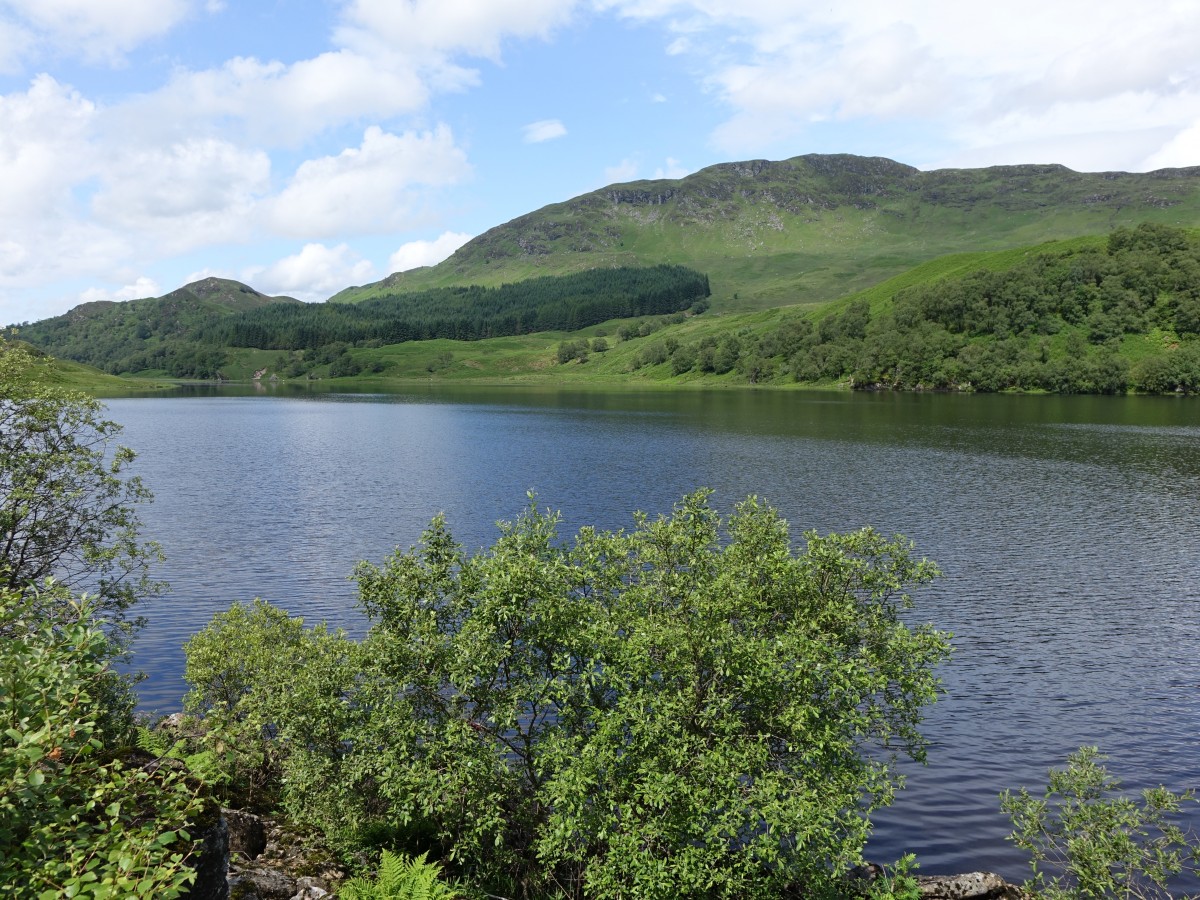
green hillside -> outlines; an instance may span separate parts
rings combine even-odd
[[[101,396],[114,396],[165,388],[169,385],[119,377],[103,372],[96,368],[69,360],[50,357],[39,348],[14,336],[0,335],[0,352],[7,346],[18,347],[30,352],[38,361],[37,378],[42,383],[56,387]]]
[[[925,172],[881,158],[807,156],[779,162],[754,161],[713,166],[684,179],[613,186],[528,214],[475,238],[444,263],[341,292],[324,305],[267,296],[236,282],[207,278],[160,298],[79,306],[68,314],[23,327],[22,337],[56,356],[142,377],[324,379],[518,379],[645,383],[835,384],[903,389],[1101,391],[1192,391],[1192,300],[1200,295],[1200,257],[1193,228],[1200,225],[1200,167],[1147,173],[1077,173],[1060,166],[1019,166]],[[949,295],[972,315],[943,316]]]
[[[734,328],[693,341],[667,338],[636,356],[633,369],[668,370],[673,375],[737,372],[749,382],[844,383],[860,389],[947,390],[1035,390],[1062,393],[1120,393],[1130,389],[1155,393],[1200,391],[1200,232],[1144,223],[1136,228],[1117,228],[1104,239],[1081,239],[976,258],[969,255],[937,260],[812,315],[788,313],[762,328]]]
[[[346,289],[330,299],[337,302],[355,302],[374,297],[461,284],[496,285],[540,275],[617,265],[680,264],[706,273],[711,281],[714,310],[739,311],[786,305],[814,306],[868,288],[925,261],[955,253],[1002,250],[1108,231],[1145,222],[1190,226],[1200,225],[1200,167],[1145,173],[1078,173],[1056,164],[923,171],[885,159],[838,155],[809,155],[778,162],[754,161],[716,165],[679,180],[643,181],[612,186],[530,213],[479,235],[438,266],[395,274],[375,284]]]
[[[191,338],[229,316],[272,305],[297,305],[301,302],[289,297],[269,297],[239,282],[216,278],[207,278],[185,286],[159,298],[147,298],[125,302],[101,301],[79,305],[64,315],[21,326],[21,337],[56,357],[81,362],[111,373],[151,372],[181,378],[208,378],[216,374],[227,359],[222,348],[195,343]]]
[[[545,333],[510,339],[472,342],[432,341],[350,351],[358,365],[400,379],[476,380],[635,386],[820,385],[874,389],[1117,393],[1131,389],[1154,393],[1200,392],[1200,232],[1146,224],[1108,234],[990,253],[960,254],[935,260],[818,310],[787,306],[753,313],[657,316],[614,322],[572,333]]]

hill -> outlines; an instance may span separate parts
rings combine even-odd
[[[398,378],[537,382],[626,388],[641,385],[693,387],[746,384],[851,386],[860,389],[971,391],[1029,390],[1062,393],[1194,393],[1200,391],[1200,231],[1145,224],[1136,228],[1000,252],[958,254],[933,260],[866,290],[819,309],[784,307],[750,313],[691,316],[678,314],[626,320],[576,332],[474,342],[430,341],[349,351],[357,366]]]
[[[598,267],[679,264],[708,274],[716,311],[741,311],[785,305],[813,306],[867,288],[927,260],[958,252],[999,250],[1107,231],[1144,222],[1191,226],[1200,224],[1200,167],[1144,173],[1079,173],[1055,164],[924,171],[886,159],[839,155],[809,155],[776,162],[761,160],[714,165],[682,179],[617,184],[532,212],[483,233],[437,266],[394,274],[376,283],[344,290],[330,300],[352,302],[438,287],[469,284],[490,285]]]
[[[78,391],[98,396],[125,396],[130,394],[165,389],[172,386],[168,383],[155,383],[118,377],[101,371],[91,366],[69,360],[51,357],[39,348],[19,338],[0,336],[0,353],[7,346],[22,348],[33,356],[40,364],[38,379],[44,384],[73,391]]]
[[[84,363],[111,373],[151,371],[181,378],[206,378],[214,376],[226,359],[221,348],[197,344],[194,338],[226,317],[273,305],[301,303],[292,297],[269,297],[237,281],[210,277],[189,284],[161,297],[122,302],[104,301],[82,304],[62,315],[20,327],[21,337],[54,356]]]
[[[641,349],[630,367],[674,375],[736,372],[751,382],[842,382],[861,389],[947,390],[1038,390],[1059,393],[1123,393],[1129,388],[1152,393],[1190,393],[1200,390],[1200,232],[1144,223],[1136,228],[1118,228],[1103,239],[1083,239],[997,256],[983,264],[954,258],[933,262],[815,315],[786,313],[759,328],[732,329],[690,340],[674,334]]]

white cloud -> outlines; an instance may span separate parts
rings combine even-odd
[[[267,219],[274,230],[281,234],[300,236],[325,236],[342,233],[375,233],[409,226],[423,215],[416,187],[433,187],[455,184],[468,177],[471,172],[464,153],[456,146],[450,129],[442,125],[433,131],[393,135],[373,126],[365,131],[361,147],[345,149],[341,154],[304,162],[297,170],[288,187],[268,205]]]
[[[0,96],[0,223],[7,223],[10,230],[19,226],[24,230],[31,220],[40,221],[64,215],[74,185],[91,176],[96,164],[89,154],[87,145],[96,115],[95,106],[68,87],[62,85],[48,75],[39,75],[26,92]]]
[[[79,296],[79,302],[84,303],[100,301],[125,301],[159,296],[163,293],[158,283],[150,278],[143,276],[138,278],[132,283],[113,290],[95,287],[84,290]]]
[[[347,26],[338,35],[349,44],[361,40],[364,31],[393,47],[410,53],[427,54],[458,52],[494,59],[499,57],[501,42],[506,38],[546,38],[556,28],[569,22],[578,0],[489,0],[485,3],[474,0],[352,0],[345,12]]]
[[[238,133],[266,147],[290,146],[337,126],[366,119],[381,119],[419,111],[429,101],[429,87],[411,61],[389,52],[371,56],[342,48],[289,64],[242,57],[231,59],[218,68],[196,71],[178,71],[165,87],[128,103],[118,114],[140,132],[162,129],[169,135],[181,125],[197,130],[207,123]],[[180,117],[179,110],[187,110],[187,117]]]
[[[0,306],[4,318],[11,321],[36,319],[60,313],[77,301],[78,288],[48,290],[47,286],[81,278],[120,282],[121,275],[114,275],[134,250],[134,245],[120,234],[88,224],[65,220],[47,222],[31,220],[23,230],[12,232],[12,237],[0,242]]]
[[[654,179],[679,179],[691,174],[692,170],[682,165],[678,159],[668,157],[664,166],[657,168],[653,176]]]
[[[1141,167],[1148,171],[1163,168],[1174,168],[1200,166],[1200,120],[1177,134],[1143,162]]]
[[[421,267],[435,265],[447,258],[471,239],[471,235],[454,232],[445,232],[433,241],[419,240],[406,243],[396,250],[391,256],[388,264],[389,272],[399,272]]]
[[[0,19],[0,73],[10,73],[14,74],[20,71],[22,61],[30,54],[35,38],[31,31],[15,23]]]
[[[308,243],[299,253],[283,258],[268,266],[248,268],[242,275],[242,280],[261,292],[273,295],[286,295],[310,302],[324,300],[347,286],[371,281],[375,276],[374,266],[343,243],[333,247],[318,243]]]
[[[123,55],[145,41],[162,35],[184,20],[191,12],[191,3],[186,0],[5,0],[0,5],[21,20],[31,35],[35,35],[57,53],[74,52],[89,60],[119,61]]]
[[[631,181],[637,178],[639,170],[639,164],[634,160],[626,158],[616,165],[604,168],[604,174],[605,184],[619,183]]]
[[[729,156],[761,152],[768,146],[797,145],[816,129],[846,123],[914,122],[936,143],[954,140],[965,155],[1031,140],[1036,158],[1089,134],[1099,141],[1107,134],[1140,132],[1139,146],[1121,149],[1126,159],[1153,160],[1162,147],[1200,117],[1200,4],[1189,0],[1160,4],[1153,15],[1133,16],[1125,4],[1087,0],[1016,0],[1001,6],[933,0],[849,0],[836,4],[799,4],[785,0],[598,0],[599,6],[631,19],[661,22],[671,39],[665,52],[692,58],[708,88],[726,105],[730,116],[713,134],[713,143]],[[1123,119],[1133,110],[1136,123]]]
[[[525,143],[538,143],[563,137],[567,134],[567,130],[561,121],[557,119],[549,119],[531,123],[523,127],[524,139]]]
[[[110,162],[103,176],[103,186],[93,198],[93,209],[99,222],[150,234],[158,238],[161,245],[176,251],[209,243],[233,239],[245,234],[256,203],[269,187],[271,162],[263,151],[244,150],[228,142],[209,138],[194,139],[167,146],[126,151]]]

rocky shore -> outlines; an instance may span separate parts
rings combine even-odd
[[[269,818],[242,811],[223,809],[219,822],[205,838],[206,843],[196,884],[187,896],[189,900],[314,900],[336,897],[337,889],[347,874],[315,836],[300,834]],[[1030,900],[1025,891],[991,872],[972,872],[958,875],[925,875],[916,877],[922,900]],[[851,877],[864,888],[882,873],[882,867],[868,864],[856,870]]]

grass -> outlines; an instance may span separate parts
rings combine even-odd
[[[593,267],[670,262],[689,266],[709,274],[715,311],[735,313],[788,305],[809,308],[844,299],[930,262],[970,265],[992,253],[1022,252],[1050,240],[1066,245],[1081,235],[1095,235],[1143,221],[1190,226],[1200,222],[1200,194],[1194,178],[1073,173],[1060,167],[1035,166],[919,173],[895,164],[844,157],[812,157],[770,164],[753,179],[734,172],[735,166],[717,166],[681,180],[614,186],[530,213],[478,237],[441,264],[343,292],[336,299],[352,302],[382,293],[466,283],[493,284]],[[623,190],[671,197],[662,203],[613,202],[613,195]]]

